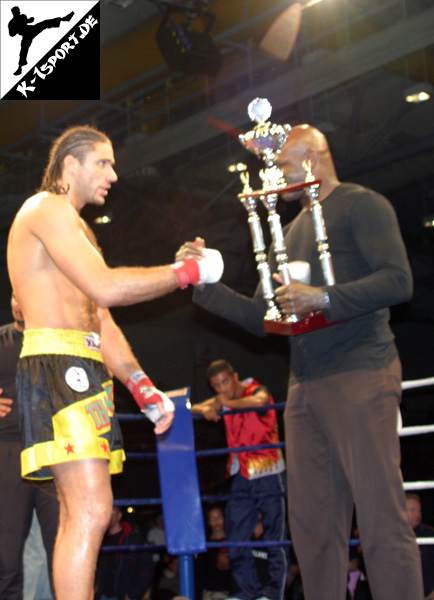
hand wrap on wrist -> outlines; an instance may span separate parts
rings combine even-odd
[[[200,278],[200,272],[199,265],[198,261],[192,258],[188,258],[184,260],[170,265],[175,272],[178,278],[178,284],[181,289],[185,289],[189,284],[195,285],[199,282]]]
[[[154,385],[147,375],[142,370],[138,370],[132,373],[126,382],[126,385],[140,408],[143,409],[148,405],[152,404],[156,404],[163,401],[161,397],[161,393]]]
[[[223,260],[221,254],[218,250],[205,248],[202,250],[203,256],[201,259],[189,258],[171,265],[175,272],[178,278],[178,285],[182,290],[190,284],[195,285],[200,284],[215,283],[220,280],[223,272],[224,266]]]
[[[147,375],[142,370],[138,370],[131,374],[126,383],[127,388],[129,389],[141,410],[154,424],[166,413],[175,411],[175,407],[173,403],[166,394],[157,389]]]

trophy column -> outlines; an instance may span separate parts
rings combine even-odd
[[[270,269],[267,261],[266,248],[264,241],[262,228],[260,220],[256,210],[257,204],[257,198],[254,197],[252,189],[249,184],[249,176],[247,170],[239,174],[243,185],[243,193],[238,195],[242,204],[248,213],[248,222],[252,239],[254,253],[263,293],[263,296],[267,303],[267,311],[264,319],[273,321],[281,319],[281,314],[274,301],[274,293],[272,279]]]
[[[315,183],[315,179],[312,173],[310,161],[305,161],[302,165],[306,172],[306,182],[312,183],[307,189],[311,202],[310,210],[312,214],[314,226],[319,257],[322,269],[324,280],[327,285],[335,285],[335,279],[331,255],[329,248],[328,239],[321,205],[318,200],[319,192],[319,185]]]
[[[315,180],[309,163],[302,164],[306,172],[305,182],[287,187],[282,172],[274,165],[275,156],[279,154],[291,131],[290,125],[274,125],[267,120],[271,114],[271,106],[268,100],[256,98],[248,105],[248,115],[258,124],[250,131],[238,137],[244,147],[264,160],[266,167],[260,173],[263,185],[261,190],[253,191],[248,184],[248,174],[244,172],[242,179],[244,186],[243,193],[238,195],[249,214],[249,224],[259,273],[265,298],[269,309],[264,319],[264,327],[267,332],[288,335],[296,335],[331,325],[326,319],[323,311],[317,311],[304,315],[295,315],[283,316],[275,305],[272,280],[269,266],[265,267],[266,260],[261,225],[256,210],[256,202],[259,197],[268,212],[268,222],[274,246],[274,250],[279,272],[285,285],[291,284],[291,264],[288,260],[280,218],[276,210],[278,194],[284,191],[306,189],[311,201],[310,209],[313,219],[319,256],[326,285],[333,285],[335,281],[321,205],[318,199],[320,180]],[[302,262],[300,276],[300,264],[295,278],[310,284],[310,265]]]

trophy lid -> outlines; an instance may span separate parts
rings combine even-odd
[[[263,98],[257,98],[249,103],[247,111],[249,116],[252,121],[259,123],[267,121],[271,115],[272,111],[272,107],[270,103],[267,99]]]
[[[250,119],[258,124],[253,129],[245,134],[239,135],[239,139],[245,148],[268,161],[272,161],[276,153],[280,151],[287,139],[291,129],[289,124],[282,125],[272,124],[268,120],[272,112],[272,107],[269,101],[264,98],[255,98],[248,106],[248,112]]]

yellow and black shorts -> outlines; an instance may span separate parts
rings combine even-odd
[[[21,424],[23,450],[21,454],[21,464],[22,476],[31,479],[48,479],[52,477],[48,466],[81,459],[100,458],[108,460],[109,470],[112,474],[121,472],[125,458],[122,436],[117,418],[114,412],[113,383],[103,361],[99,346],[99,338],[97,334],[71,330],[38,329],[25,331],[22,349],[17,369],[17,393]]]

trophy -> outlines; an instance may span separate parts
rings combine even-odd
[[[313,219],[318,251],[325,283],[332,286],[335,282],[331,257],[321,205],[318,199],[321,181],[314,178],[309,160],[302,164],[306,174],[305,181],[295,185],[287,186],[282,173],[273,162],[290,134],[291,128],[289,124],[281,125],[272,124],[268,121],[272,111],[271,104],[265,99],[257,98],[248,105],[248,113],[252,121],[257,123],[252,130],[238,137],[245,148],[264,160],[266,166],[259,174],[262,181],[262,190],[253,190],[250,185],[247,167],[239,169],[244,191],[237,196],[249,214],[248,219],[259,276],[267,309],[264,319],[264,327],[267,332],[288,335],[296,335],[331,325],[326,319],[323,311],[316,311],[300,316],[295,314],[282,315],[274,300],[274,288],[270,270],[265,252],[265,247],[260,219],[257,213],[257,201],[260,200],[268,212],[268,222],[279,272],[285,285],[289,285],[292,279],[297,279],[305,283],[310,284],[310,264],[303,261],[288,262],[280,218],[276,210],[278,195],[282,192],[306,189],[311,202],[310,209]]]

